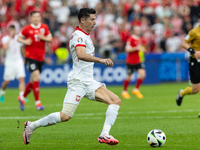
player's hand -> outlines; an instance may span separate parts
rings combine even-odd
[[[38,37],[40,40],[44,40],[45,36],[43,34],[39,33],[38,36]]]
[[[101,63],[106,65],[106,67],[110,66],[110,67],[114,66],[114,65],[111,59],[101,59],[100,63],[101,61]]]
[[[32,40],[29,38],[25,40],[25,45],[31,45],[32,44]]]
[[[195,51],[194,55],[197,60],[200,59],[200,51]]]
[[[138,46],[138,50],[143,52],[147,51],[146,50],[144,46]]]

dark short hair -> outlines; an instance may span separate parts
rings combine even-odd
[[[15,26],[13,25],[11,25],[7,28],[10,29],[15,29]]]
[[[41,13],[38,11],[32,11],[30,12],[30,16],[31,16],[36,13],[40,13],[39,14]]]
[[[78,16],[79,22],[81,22],[81,18],[88,19],[86,18],[90,17],[90,14],[96,14],[96,10],[91,8],[81,8],[79,11]]]

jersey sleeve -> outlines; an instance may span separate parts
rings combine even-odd
[[[16,40],[20,47],[22,47],[24,44],[20,42],[17,41],[18,36],[17,34]]]
[[[132,48],[131,43],[131,37],[129,37],[126,43],[126,48]]]
[[[4,36],[1,41],[2,45],[7,43],[9,40],[9,36]]]
[[[48,26],[46,24],[45,30],[45,34],[43,35],[48,36],[52,36],[51,32],[50,31]]]
[[[19,36],[24,37],[26,37],[28,33],[27,27],[24,27],[20,33],[19,32]]]
[[[195,37],[195,33],[191,30],[185,38],[185,40],[187,43],[191,43],[191,42]]]
[[[77,46],[81,46],[86,47],[86,40],[82,37],[84,36],[79,35],[75,35],[73,38],[74,44],[75,49]]]

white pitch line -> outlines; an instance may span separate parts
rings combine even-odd
[[[200,109],[187,109],[183,110],[166,110],[150,111],[136,111],[124,112],[120,112],[120,111],[119,109],[119,114],[124,114],[122,113],[129,114],[148,114],[163,113],[170,113],[185,112],[200,112]],[[6,110],[19,109],[19,106],[2,106],[4,107],[0,107],[0,111],[2,110]],[[62,108],[63,104],[49,104],[45,105],[45,107],[58,107]],[[96,115],[102,115],[102,114],[104,115],[105,113],[88,113],[86,114],[78,114],[81,116],[85,116],[85,115],[89,116]],[[25,108],[31,108],[35,106],[27,105],[29,106],[25,106]]]
[[[19,109],[19,106],[3,106],[5,107],[0,107],[0,111],[3,110],[8,110],[15,109]],[[49,107],[61,107],[61,109],[63,105],[61,104],[49,104],[44,106]],[[25,108],[31,108],[35,106],[33,106],[27,105],[29,106],[25,106]]]
[[[168,113],[176,113],[191,112],[200,112],[200,109],[186,109],[184,110],[171,110],[155,111],[136,111],[124,112],[120,112],[119,110],[119,115],[124,114],[154,114],[159,113],[157,114]],[[105,112],[101,112],[103,113],[89,113],[75,114],[74,116],[86,117],[99,116],[105,116]],[[1,117],[0,115],[0,119],[6,118],[9,119],[9,118],[12,119],[19,119],[17,118],[21,119],[21,116],[17,116],[5,117]],[[34,118],[32,119],[36,118],[40,118],[45,116],[28,116],[26,117],[22,117],[25,119]],[[54,106],[53,107],[60,105],[61,106],[60,104],[59,104],[55,105],[48,105],[48,107]],[[12,107],[6,107],[9,108],[14,108]],[[28,108],[31,107],[30,105]],[[19,109],[18,106],[17,109]],[[0,109],[1,111],[1,107]]]
[[[179,113],[184,112],[200,112],[200,109],[186,109],[184,110],[166,110],[150,111],[136,111],[124,112],[120,112],[120,111],[119,109],[119,114],[149,114],[164,113],[177,113],[181,112]],[[19,106],[8,106],[6,107],[0,107],[0,111],[2,110],[6,110],[19,109]],[[101,115],[105,115],[105,113],[88,113],[86,114],[77,114],[80,116],[88,116]],[[49,107],[60,107],[60,108],[64,105],[60,104],[48,104],[44,106]],[[35,106],[32,106],[28,105],[30,106],[25,106],[25,108],[31,108]]]
[[[148,116],[146,117],[117,117],[117,119],[170,119],[168,118],[175,119],[190,118],[199,118],[196,116],[154,116],[152,117]],[[39,119],[45,116],[29,116],[23,117],[17,116],[15,117],[0,117],[0,120],[4,120],[19,119]],[[80,117],[79,116],[75,117],[75,118],[87,120],[88,119],[103,119],[106,117]]]
[[[148,114],[163,113],[170,113],[185,112],[200,112],[200,109],[188,109],[184,110],[169,110],[155,111],[138,111],[126,112],[129,114],[142,114],[143,113]]]
[[[166,113],[185,112],[198,112],[200,111],[199,109],[197,110],[188,109],[186,110],[173,110],[157,111],[149,111],[143,112],[145,111],[139,112],[138,111],[132,112],[119,112],[119,115],[124,114],[147,114],[154,113],[152,114],[159,113],[157,114]],[[173,116],[169,115],[171,116],[156,116],[150,117],[152,116],[142,117],[133,117],[135,116],[129,117],[125,117],[127,116],[122,117],[118,116],[118,119],[154,119],[158,118],[156,119],[167,118],[196,118],[196,116]],[[74,117],[81,119],[101,119],[105,118],[105,113],[84,113],[82,114],[74,114]],[[0,120],[18,119],[38,119],[44,117],[45,115],[41,116],[14,116],[6,117],[0,116]],[[96,117],[98,116],[103,116],[101,117]]]

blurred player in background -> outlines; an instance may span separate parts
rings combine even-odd
[[[185,38],[182,44],[182,47],[188,51],[190,52],[189,67],[190,79],[192,86],[189,86],[184,89],[185,90],[180,89],[178,92],[176,100],[177,105],[180,106],[182,102],[183,97],[186,95],[195,94],[199,92],[200,88],[200,25],[197,26],[197,27],[189,31],[188,35]],[[198,19],[200,23],[200,14],[199,12]]]
[[[135,88],[132,90],[132,94],[133,94],[139,98],[143,98],[143,95],[140,93],[139,88],[143,81],[146,76],[145,66],[144,65],[142,61],[140,56],[140,52],[144,52],[146,47],[142,46],[141,32],[141,27],[139,26],[134,26],[133,29],[133,33],[128,39],[126,45],[125,50],[128,54],[127,55],[126,61],[127,67],[127,77],[124,82],[124,88],[122,92],[122,97],[128,99],[130,99],[130,96],[128,92],[128,87],[131,80],[132,73],[136,70],[139,75],[139,78],[137,79]]]
[[[24,76],[25,78],[25,72],[23,59],[21,53],[22,47],[23,45],[17,41],[18,36],[16,34],[16,30],[14,25],[10,25],[8,29],[9,34],[3,37],[2,40],[2,50],[6,51],[6,55],[4,65],[4,71],[3,80],[4,80],[1,85],[0,98],[0,102],[4,102],[4,99],[5,91],[7,87],[11,80],[13,80],[16,78],[18,79],[19,83],[19,97],[17,98],[22,98],[24,93],[25,85]]]
[[[26,65],[31,74],[29,83],[27,84],[22,98],[19,99],[21,109],[24,110],[25,99],[32,89],[35,99],[35,103],[36,109],[40,110],[44,109],[39,98],[40,87],[39,86],[40,79],[40,75],[42,68],[43,63],[45,56],[45,42],[51,42],[52,40],[52,36],[47,25],[42,23],[41,22],[41,16],[40,12],[36,11],[32,11],[30,14],[30,18],[31,24],[28,25],[24,27],[19,35],[18,40],[20,42],[26,45],[25,50],[25,55]]]
[[[93,68],[94,62],[104,64],[108,67],[109,66],[113,66],[113,62],[109,59],[102,59],[94,56],[94,52],[95,48],[89,34],[93,29],[96,23],[95,18],[96,10],[87,8],[81,8],[78,15],[80,25],[72,35],[70,42],[70,51],[72,55],[73,63],[73,70],[69,73],[68,78],[67,84],[68,86],[68,90],[64,99],[63,108],[61,112],[52,113],[45,117],[33,122],[27,121],[25,123],[25,130],[23,134],[23,140],[25,144],[29,144],[31,136],[34,130],[39,127],[43,127],[70,120],[74,113],[82,98],[84,97],[90,100],[95,100],[107,104],[108,108],[106,113],[106,117],[102,132],[98,139],[99,143],[105,143],[109,145],[114,145],[118,144],[118,140],[117,140],[112,136],[108,134],[117,117],[119,108],[121,103],[121,101],[117,95],[105,88],[105,84],[96,81],[93,77]]]

